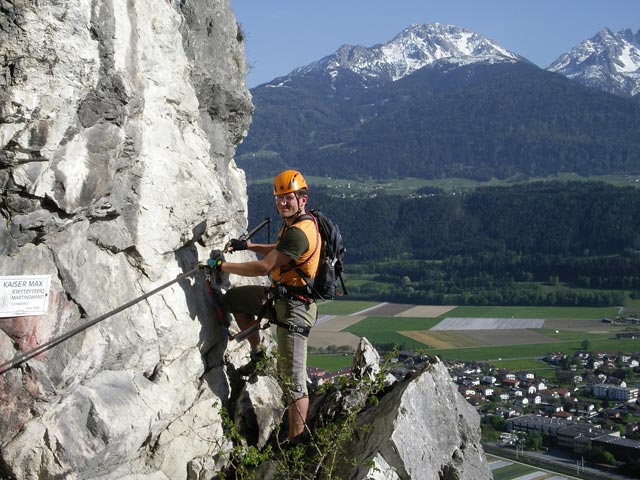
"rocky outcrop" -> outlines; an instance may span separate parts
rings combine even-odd
[[[356,468],[341,469],[342,478],[357,479],[374,479],[474,480],[491,479],[492,475],[485,461],[480,441],[479,417],[475,410],[458,392],[443,363],[437,359],[411,378],[398,383],[389,394],[383,397],[377,406],[362,413],[359,418],[353,441],[346,449],[345,457],[355,459]]]
[[[0,364],[75,329],[79,332],[37,356],[0,372],[0,477],[26,479],[210,479],[229,467],[233,444],[225,421],[232,419],[243,438],[240,445],[267,446],[283,417],[282,390],[271,376],[241,382],[236,371],[248,353],[245,345],[227,341],[223,327],[216,321],[197,262],[246,229],[246,182],[233,160],[235,148],[248,130],[253,106],[244,82],[246,70],[242,36],[227,0],[122,0],[9,0],[0,3],[0,275],[51,275],[47,315],[0,318]],[[371,427],[348,452],[363,462],[372,461],[393,478],[489,478],[480,456],[477,417],[456,392],[443,366],[437,362],[431,369],[389,388],[379,406],[361,413]],[[379,371],[377,352],[363,340],[354,369],[355,377],[372,379]],[[337,416],[345,406],[360,404],[364,397],[351,394],[326,404]],[[344,478],[365,478],[367,471],[347,472]]]
[[[340,381],[327,387],[311,389],[309,417],[310,437],[302,452],[285,451],[278,455],[279,445],[270,440],[276,452],[275,459],[260,464],[256,478],[267,480],[285,478],[338,478],[354,480],[376,479],[383,480],[490,480],[492,475],[486,462],[480,440],[479,415],[459,393],[444,364],[436,357],[431,358],[422,368],[404,379],[390,382],[387,361],[381,367],[379,355],[366,338],[362,338],[355,355],[351,372]],[[267,416],[263,415],[261,421],[255,421],[254,430],[266,425]]]
[[[236,145],[248,129],[253,105],[243,80],[247,69],[241,35],[228,2],[143,0],[129,1],[48,0],[39,2],[17,0],[0,3],[0,147],[0,275],[51,274],[52,280],[47,316],[0,319],[0,362],[110,311],[178,276],[245,227],[246,187],[243,172],[237,169],[232,159]],[[139,478],[194,478],[220,467],[212,460],[221,447],[220,418],[214,402],[226,403],[230,392],[222,355],[227,347],[222,328],[214,322],[201,275],[195,274],[0,376],[0,445],[4,475],[20,478],[118,478],[135,475]]]

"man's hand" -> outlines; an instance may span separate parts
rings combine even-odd
[[[232,239],[227,243],[226,247],[226,251],[231,253],[237,251],[247,250],[247,241],[245,240],[236,239]]]
[[[207,265],[218,272],[222,272],[221,264],[222,266],[223,260],[220,258],[211,258],[207,261]]]

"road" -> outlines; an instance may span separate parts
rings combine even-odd
[[[548,453],[527,451],[518,454],[518,459],[515,458],[515,453],[514,449],[510,447],[504,448],[492,442],[482,442],[486,452],[494,456],[525,464],[537,468],[542,468],[550,471],[559,473],[568,478],[600,480],[633,480],[633,478],[611,472],[587,466],[577,468],[576,461],[569,452],[561,449],[551,449]],[[533,461],[521,461],[523,456]]]

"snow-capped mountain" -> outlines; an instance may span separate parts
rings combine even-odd
[[[484,36],[460,27],[435,23],[422,25],[413,24],[401,32],[389,42],[371,47],[344,45],[333,54],[325,57],[309,65],[295,69],[288,75],[269,82],[273,86],[280,85],[292,77],[316,73],[328,73],[334,80],[344,73],[353,73],[360,77],[366,85],[385,83],[398,80],[427,65],[440,61],[446,61],[459,65],[474,63],[489,63],[527,61],[522,57],[509,51]]]
[[[593,37],[580,43],[569,52],[562,55],[546,69],[561,74],[582,84],[612,93],[627,96],[636,96],[640,91],[640,30],[634,34],[630,29],[614,33],[606,27]]]
[[[408,27],[389,42],[371,47],[345,46],[327,57],[250,90],[255,107],[250,134],[237,148],[237,163],[252,178],[264,178],[291,164],[313,176],[330,176],[347,169],[352,178],[441,178],[445,176],[482,179],[522,175],[543,176],[563,172],[576,172],[587,175],[638,170],[638,138],[640,130],[640,104],[621,96],[608,94],[541,68],[476,33],[457,27],[433,23]],[[563,66],[607,63],[616,73],[636,70],[637,49],[629,31],[626,42],[606,31],[587,48],[582,56],[568,57]],[[607,38],[616,56],[594,53],[597,44],[602,51]]]

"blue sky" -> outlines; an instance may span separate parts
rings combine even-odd
[[[288,73],[295,68],[306,65],[334,52],[344,44],[360,45],[368,47],[388,41],[412,23],[422,24],[436,22],[464,27],[490,38],[505,48],[521,55],[543,68],[547,67],[564,52],[606,27],[615,32],[629,28],[635,32],[640,29],[640,0],[375,0],[230,0],[231,6],[245,34],[245,49],[250,68],[246,83],[250,88]]]

